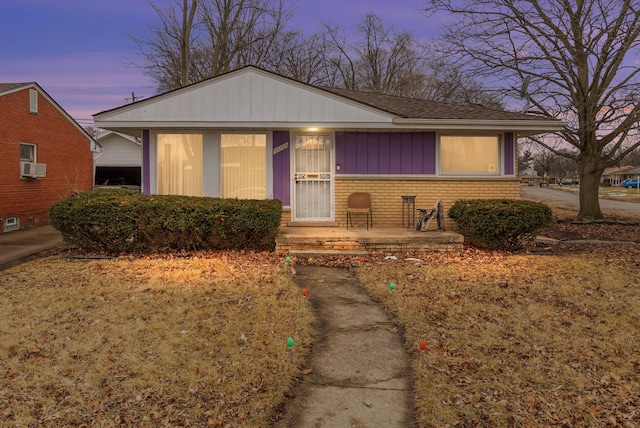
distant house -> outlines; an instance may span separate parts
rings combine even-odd
[[[96,147],[95,142],[89,134],[64,111],[37,83],[0,83],[0,220],[2,231],[12,231],[32,225],[48,223],[48,210],[52,202],[59,200],[74,192],[91,189],[93,182],[93,151]]]
[[[631,167],[630,169],[624,172],[624,178],[625,180],[631,178],[636,178],[640,176],[640,167]]]
[[[543,177],[539,176],[536,170],[531,168],[528,168],[524,170],[519,172],[520,183],[530,185],[539,185],[543,181]]]
[[[601,183],[605,186],[621,186],[623,181],[628,178],[630,178],[630,174],[633,174],[635,167],[631,166],[623,166],[621,167],[614,167],[606,168],[603,172],[601,179]]]
[[[133,187],[140,188],[141,184],[142,146],[140,139],[128,135],[110,131],[99,133],[95,138],[99,145],[99,150],[94,154],[95,176],[95,185],[100,186],[107,186],[111,185]]]
[[[375,226],[401,226],[402,196],[415,196],[416,207],[431,207],[437,199],[442,199],[446,209],[456,200],[462,198],[520,198],[516,155],[518,137],[560,130],[565,125],[562,121],[525,114],[468,106],[462,106],[342,89],[311,86],[255,67],[249,66],[186,87],[94,115],[96,127],[142,138],[142,187],[145,194],[179,194],[200,196],[279,199],[284,205],[283,224],[300,225],[324,223],[336,225],[344,222],[349,193],[370,192]]]

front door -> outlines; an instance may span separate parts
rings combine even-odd
[[[316,222],[333,221],[334,217],[333,206],[333,144],[332,137],[327,134],[315,134],[311,135],[299,134],[294,136],[293,167],[293,208],[292,217],[293,221],[312,221]]]

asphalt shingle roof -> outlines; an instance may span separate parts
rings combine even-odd
[[[16,88],[22,87],[24,86],[32,84],[30,83],[0,83],[0,93],[6,92]]]
[[[387,112],[403,118],[418,119],[446,119],[453,120],[457,119],[476,120],[549,120],[549,118],[535,115],[491,109],[479,106],[460,105],[410,98],[378,94],[361,91],[328,87],[322,87],[324,90]]]

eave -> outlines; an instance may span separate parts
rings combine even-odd
[[[527,136],[545,133],[561,131],[567,124],[567,122],[555,119],[519,120],[480,120],[458,119],[422,119],[400,118],[393,118],[393,124],[416,129],[427,129],[439,131],[463,130],[466,131],[511,131],[516,132],[521,136]]]

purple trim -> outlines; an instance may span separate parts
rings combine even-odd
[[[150,194],[150,134],[149,130],[143,130],[142,147],[142,157],[143,161],[142,170],[142,186],[143,194]]]
[[[408,132],[404,133],[376,132],[336,132],[336,161],[341,167],[337,174],[435,174],[436,137],[434,132]]]
[[[290,179],[291,175],[290,170],[290,163],[291,145],[290,136],[288,131],[273,131],[273,149],[277,148],[283,144],[288,143],[289,147],[273,155],[273,198],[281,201],[284,206],[290,206]]]
[[[504,135],[504,175],[514,175],[514,171],[515,157],[514,155],[515,151],[514,136],[513,132],[506,132]]]

